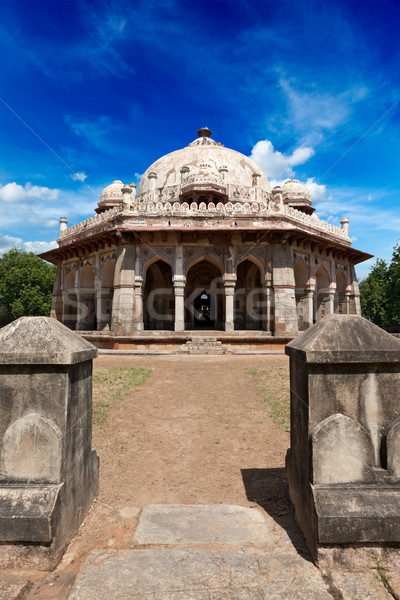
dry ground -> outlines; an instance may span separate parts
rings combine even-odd
[[[258,356],[118,356],[102,355],[95,362],[94,369],[97,374],[110,367],[151,368],[151,373],[142,384],[112,405],[104,423],[94,423],[93,446],[100,456],[100,492],[95,504],[56,571],[33,588],[27,598],[64,600],[78,568],[89,551],[94,548],[130,548],[139,512],[146,504],[169,503],[220,503],[247,506],[260,505],[287,529],[296,530],[283,470],[286,450],[289,445],[289,434],[284,421],[279,424],[272,419],[271,394],[262,392],[260,384],[268,387],[268,378],[257,370],[261,367],[268,367],[273,397],[278,391],[285,402],[289,394],[288,359],[282,355]]]

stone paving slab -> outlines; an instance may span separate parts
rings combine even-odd
[[[192,545],[197,544],[239,544],[268,542],[272,539],[273,531],[273,520],[267,521],[261,511],[245,507],[217,504],[211,505],[148,505],[143,510],[134,537],[134,544]]]
[[[28,592],[32,585],[31,581],[25,577],[14,575],[7,575],[3,573],[0,576],[0,600],[16,600],[24,597],[26,592]]]
[[[393,596],[386,590],[384,585],[379,581],[376,570],[367,570],[363,572],[349,572],[336,570],[330,573],[329,577],[332,582],[335,589],[340,593],[343,600],[393,600]]]
[[[227,600],[287,600],[292,598],[298,600],[333,600],[317,568],[310,562],[297,555],[283,553],[266,555],[192,549],[147,549],[143,550],[98,550],[91,553],[82,568],[68,600]]]

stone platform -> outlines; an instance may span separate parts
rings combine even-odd
[[[223,505],[149,505],[143,510],[134,537],[131,550],[116,550],[108,549],[92,551],[83,565],[67,600],[274,600],[330,600],[340,598],[344,600],[389,600],[393,598],[379,580],[375,572],[351,573],[340,571],[322,574],[313,563],[301,540],[294,540],[270,517],[257,508]]]

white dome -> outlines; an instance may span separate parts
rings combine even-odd
[[[226,148],[210,138],[211,131],[204,127],[198,131],[199,137],[186,147],[168,154],[160,158],[149,167],[143,175],[139,185],[138,194],[142,194],[153,188],[160,188],[181,185],[183,179],[190,184],[191,178],[219,185],[235,184],[250,187],[257,185],[266,192],[271,193],[271,187],[267,178],[258,165],[248,157],[234,150]],[[152,179],[156,180],[154,185]]]
[[[283,197],[284,201],[291,202],[302,201],[306,201],[311,204],[311,196],[309,192],[305,186],[301,184],[298,180],[293,179],[289,179],[285,181],[282,187]]]
[[[103,210],[114,207],[118,205],[122,202],[123,195],[122,194],[122,189],[124,186],[123,181],[117,180],[111,184],[103,189],[100,199],[98,203],[98,207]]]

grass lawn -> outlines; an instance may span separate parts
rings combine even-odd
[[[93,423],[104,423],[107,417],[109,409],[131,391],[143,383],[150,373],[152,369],[120,368],[115,367],[102,370],[93,375]]]
[[[286,366],[276,366],[271,366],[248,368],[247,372],[253,377],[256,382],[258,389],[262,395],[266,404],[270,407],[272,419],[286,431],[290,431],[290,386],[289,371]]]

